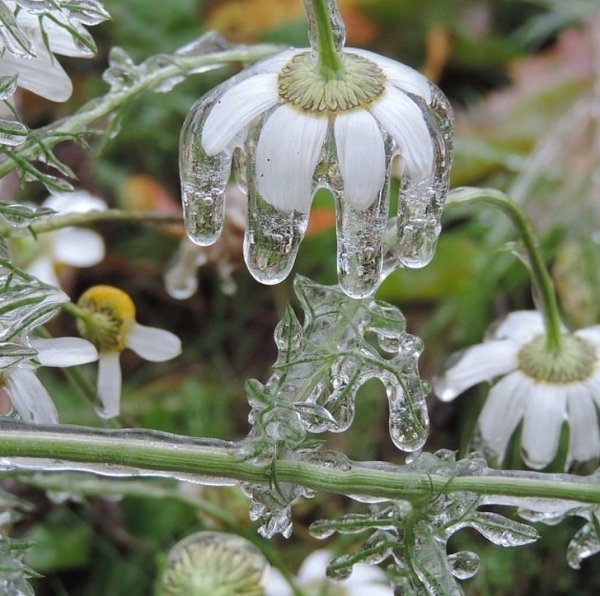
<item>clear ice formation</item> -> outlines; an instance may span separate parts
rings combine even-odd
[[[305,314],[304,323],[300,323],[293,310],[289,307],[275,331],[275,339],[279,352],[272,376],[264,385],[255,380],[248,383],[248,397],[252,410],[249,420],[254,424],[253,436],[266,437],[273,445],[282,444],[292,450],[300,448],[308,433],[343,432],[349,428],[354,418],[356,396],[361,386],[370,379],[378,379],[385,388],[389,406],[389,431],[393,442],[401,450],[414,453],[424,445],[428,432],[428,418],[425,400],[425,388],[418,375],[418,358],[422,350],[421,340],[405,332],[405,320],[400,311],[393,306],[371,299],[351,300],[337,287],[319,285],[305,278],[296,277],[295,290]]]
[[[389,181],[392,174],[400,178],[395,266],[424,267],[432,259],[441,228],[440,219],[448,188],[452,149],[453,117],[451,107],[443,94],[433,83],[424,82],[423,98],[407,89],[402,95],[404,102],[408,97],[413,110],[399,126],[403,131],[414,125],[412,118],[420,118],[429,134],[434,156],[426,171],[417,172],[407,166],[406,152],[419,152],[422,148],[401,147],[380,125],[385,154],[385,178],[376,201],[359,207],[349,203],[340,172],[340,153],[346,147],[336,147],[336,122],[339,112],[332,112],[329,117],[321,152],[315,156],[316,164],[296,163],[295,167],[314,172],[308,191],[311,197],[320,188],[328,189],[333,195],[337,212],[337,260],[340,285],[348,296],[360,298],[371,295],[384,277],[382,244],[390,205]],[[204,149],[202,139],[204,126],[213,109],[232,88],[252,90],[249,79],[262,80],[280,70],[295,53],[288,51],[259,63],[227,81],[197,101],[191,109],[182,128],[180,144],[180,171],[182,200],[187,233],[192,241],[203,246],[216,242],[222,232],[225,188],[233,167],[235,179],[248,196],[248,210],[244,255],[248,271],[263,284],[280,283],[290,273],[307,226],[308,214],[294,206],[285,209],[286,197],[280,197],[278,206],[268,203],[258,190],[257,171],[263,171],[266,166],[258,162],[265,152],[257,151],[259,135],[288,104],[280,98],[273,107],[265,98],[266,109],[256,117],[232,113],[230,118],[243,120],[238,131],[224,149],[210,155]],[[310,121],[327,117],[299,110],[298,117]],[[343,27],[340,20],[337,41],[341,49],[344,39]],[[382,65],[393,62],[381,57]],[[282,138],[291,132],[281,129]],[[415,138],[415,146],[424,140]],[[285,181],[279,185],[286,192]],[[361,141],[351,138],[352,143]]]

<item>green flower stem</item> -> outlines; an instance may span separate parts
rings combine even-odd
[[[315,30],[311,30],[311,36],[314,40],[319,58],[319,64],[320,72],[325,80],[340,78],[345,71],[336,42],[335,35],[333,29],[333,23],[339,19],[339,14],[335,6],[331,7],[330,13],[330,0],[305,0],[305,8],[308,15],[309,27]]]
[[[74,470],[83,469],[110,475],[110,466],[116,466],[120,474],[129,467],[133,476],[144,470],[147,474],[196,475],[200,482],[204,477],[208,484],[233,484],[245,482],[269,485],[275,472],[278,481],[298,484],[314,490],[340,494],[408,500],[412,501],[441,494],[465,492],[491,496],[499,503],[520,497],[530,500],[539,498],[560,499],[581,503],[600,504],[600,483],[596,477],[582,477],[559,474],[552,475],[533,472],[499,471],[488,469],[480,475],[450,476],[414,471],[405,466],[386,464],[379,467],[372,462],[354,462],[349,470],[336,469],[298,460],[278,460],[261,465],[237,459],[239,444],[209,439],[198,439],[150,431],[112,430],[99,430],[68,426],[52,427],[33,426],[9,421],[0,421],[0,453],[6,467],[12,457],[47,458],[39,463],[39,470],[51,471],[59,460],[58,469],[67,471],[71,462]],[[28,468],[35,465],[28,461]]]
[[[561,324],[558,305],[553,283],[541,253],[539,243],[529,221],[520,207],[501,191],[494,189],[463,187],[450,191],[446,205],[449,207],[454,206],[487,204],[497,207],[507,215],[519,232],[528,254],[530,268],[534,285],[541,301],[540,305],[544,319],[546,332],[546,347],[548,351],[559,352],[562,346],[562,339]]]
[[[158,224],[182,224],[182,214],[176,214],[152,211],[109,209],[105,211],[96,211],[81,213],[69,213],[62,215],[56,215],[43,220],[39,220],[24,228],[6,227],[0,230],[0,237],[15,238],[33,236],[67,227],[78,226],[88,226],[102,222],[142,222]]]
[[[124,89],[116,91],[112,90],[102,97],[92,100],[84,105],[74,114],[31,132],[27,140],[12,151],[11,155],[17,159],[8,159],[0,164],[0,178],[18,167],[17,160],[33,160],[41,156],[44,152],[65,139],[89,131],[90,125],[102,118],[113,113],[142,93],[158,89],[166,82],[176,77],[192,74],[204,66],[224,65],[239,63],[250,63],[278,52],[282,48],[269,44],[259,44],[251,46],[240,46],[229,50],[192,56],[173,55],[165,58],[165,66],[158,67],[138,81]]]

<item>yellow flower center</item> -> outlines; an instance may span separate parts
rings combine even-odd
[[[317,58],[313,52],[307,51],[293,57],[283,68],[278,77],[278,90],[281,100],[304,111],[320,114],[335,113],[369,106],[381,96],[385,89],[386,78],[380,67],[370,60],[353,54],[343,54],[344,70],[340,76],[325,79],[319,70]]]
[[[518,354],[518,368],[528,376],[538,382],[560,385],[584,381],[590,377],[594,371],[597,361],[597,355],[594,346],[584,339],[575,335],[564,335],[561,350],[557,352],[551,352],[546,349],[546,339],[544,334],[536,337],[522,347]]]
[[[100,352],[121,351],[125,348],[125,341],[128,331],[135,321],[135,307],[129,295],[121,290],[112,286],[98,285],[90,288],[81,295],[77,305],[87,314],[77,319],[78,329],[82,336],[95,345]]]

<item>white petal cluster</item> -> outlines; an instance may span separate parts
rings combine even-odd
[[[331,190],[338,214],[338,271],[342,288],[355,298],[372,294],[380,279],[382,268],[382,242],[389,210],[389,181],[392,173],[400,173],[402,181],[400,190],[397,261],[404,266],[422,267],[430,261],[440,229],[441,210],[446,196],[452,147],[452,115],[449,103],[437,87],[412,68],[361,49],[345,48],[341,55],[347,70],[340,80],[325,80],[311,65],[317,60],[311,49],[291,49],[263,61],[216,88],[192,106],[182,130],[180,149],[180,170],[186,230],[192,241],[205,246],[216,242],[223,228],[225,189],[233,166],[237,182],[249,196],[244,255],[249,271],[264,284],[278,283],[289,274],[305,231],[312,200],[318,188]]]
[[[600,434],[597,409],[600,405],[600,361],[597,357],[600,352],[600,325],[575,331],[573,336],[585,340],[594,351],[595,363],[587,378],[570,382],[554,383],[535,379],[520,368],[519,355],[523,347],[544,333],[543,315],[536,311],[518,311],[509,314],[485,342],[468,348],[456,363],[434,382],[434,391],[441,400],[450,401],[468,388],[485,381],[494,382],[480,416],[478,424],[483,440],[502,462],[511,437],[522,420],[521,442],[524,460],[530,468],[542,469],[553,460],[557,452],[563,424],[567,423],[569,427],[567,466],[574,461],[584,462],[600,456]]]
[[[35,374],[34,369],[37,365],[57,367],[68,367],[92,362],[98,359],[98,354],[94,346],[90,342],[79,338],[66,337],[49,339],[39,338],[28,338],[25,343],[37,351],[36,361],[24,360],[0,371],[0,390],[5,391],[12,406],[23,421],[43,424],[56,424],[59,420],[57,411],[49,394]]]
[[[96,265],[103,260],[105,252],[104,242],[102,236],[91,230],[73,227],[69,227],[39,235],[35,258],[25,268],[27,272],[42,281],[56,287],[60,287],[60,282],[57,275],[57,267],[64,265],[80,268]],[[54,195],[45,200],[42,206],[51,209],[59,214],[76,213],[86,213],[96,211],[103,211],[107,209],[106,203],[101,199],[92,195],[86,191],[76,191],[76,192]]]
[[[0,27],[0,77],[18,76],[17,82],[19,86],[45,98],[57,102],[66,101],[72,94],[72,83],[54,55],[89,58],[94,55],[94,42],[84,26],[95,25],[107,19],[108,15],[98,0],[90,0],[77,11],[76,3],[60,2],[22,2],[11,0],[0,0],[0,8],[3,18]]]
[[[354,566],[352,575],[347,579],[337,582],[330,580],[326,577],[326,568],[334,556],[327,550],[317,550],[310,554],[301,565],[296,580],[297,586],[306,594],[318,594],[324,596],[342,595],[351,596],[393,596],[394,591],[390,586],[383,571],[377,567],[359,563]],[[288,583],[276,569],[271,569],[265,588],[265,596],[292,596],[293,593]]]

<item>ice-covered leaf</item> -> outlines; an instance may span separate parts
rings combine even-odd
[[[578,531],[570,542],[567,549],[567,561],[570,567],[574,569],[579,569],[583,560],[600,552],[600,514],[596,511],[591,513],[591,520],[587,523]]]
[[[300,413],[307,433],[342,432],[348,429],[354,418],[356,395],[361,386],[370,379],[378,379],[384,385],[388,399],[390,436],[398,448],[407,451],[415,451],[422,446],[427,436],[428,421],[423,384],[418,376],[417,361],[422,348],[420,340],[405,332],[405,319],[397,308],[369,298],[360,300],[349,298],[339,287],[319,285],[299,276],[295,283],[296,292],[305,314],[302,325],[292,309],[287,309],[275,332],[275,339],[279,352],[272,376],[262,388],[257,400],[256,385],[251,386],[249,399],[254,410],[260,410],[268,404],[285,404]],[[251,420],[259,420],[257,412],[253,412]]]
[[[17,228],[27,227],[36,220],[42,218],[52,215],[56,212],[48,208],[36,208],[19,204],[12,204],[0,202],[0,218],[10,226]]]
[[[468,525],[476,530],[486,538],[495,544],[500,546],[507,547],[518,546],[528,544],[537,541],[539,537],[538,531],[531,526],[513,520],[493,512],[479,512],[469,521]]]

